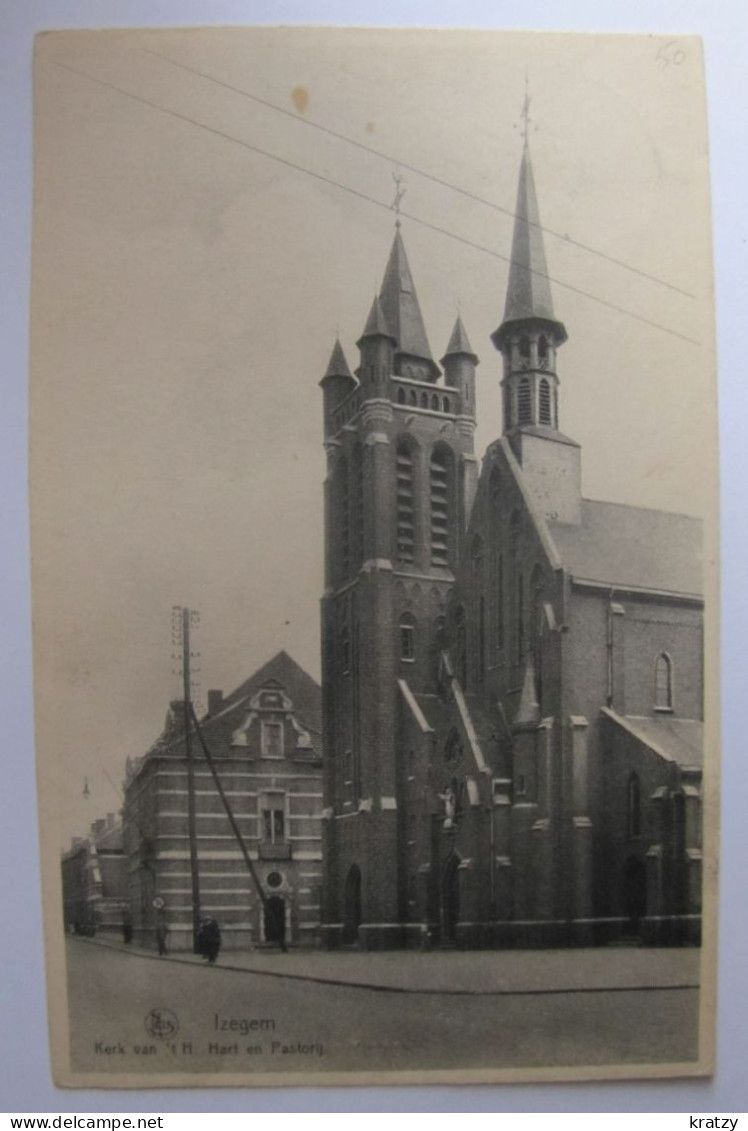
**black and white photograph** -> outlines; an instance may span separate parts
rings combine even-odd
[[[708,1076],[714,1067],[719,750],[717,417],[707,128],[701,41],[692,37],[427,30],[256,27],[46,33],[36,39],[31,384],[31,486],[35,709],[50,1034],[55,1082],[73,1087],[542,1081]]]

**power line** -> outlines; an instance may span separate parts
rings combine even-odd
[[[55,60],[49,60],[56,66],[123,95],[142,104],[213,134],[330,186],[338,189],[387,211],[392,211],[389,205],[369,195],[290,160],[274,154],[215,127],[208,125],[178,111],[162,106],[123,88]],[[670,328],[550,275],[533,270],[533,274],[545,278],[550,282],[596,303],[693,345],[700,345],[699,341]],[[522,268],[527,266],[503,254],[407,212],[402,211],[401,216],[415,223],[509,264],[514,264]]]
[[[517,213],[509,208],[487,199],[415,166],[313,120],[303,117],[279,105],[166,55],[148,48],[139,49],[177,67],[240,95],[260,105],[284,115],[296,122],[317,130],[358,149],[408,170],[438,185],[517,220]],[[600,250],[524,217],[519,217],[525,222],[551,236],[655,283],[689,298],[695,298],[694,294]]]

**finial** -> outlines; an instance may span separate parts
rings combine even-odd
[[[398,173],[393,172],[392,177],[395,183],[395,197],[393,202],[391,208],[395,210],[397,218],[395,225],[398,230],[401,227],[400,212],[401,201],[407,190],[403,187],[404,181],[403,175]]]
[[[521,123],[515,123],[513,128],[518,128],[527,146],[530,130],[530,126],[534,123],[530,115],[530,108],[532,99],[529,90],[529,75],[526,69],[525,74],[525,91],[521,114]]]

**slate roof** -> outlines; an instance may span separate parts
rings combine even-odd
[[[458,314],[452,333],[450,337],[444,357],[442,358],[442,362],[452,355],[464,355],[472,359],[476,364],[478,359],[473,350],[460,315]]]
[[[529,147],[526,142],[523,153],[519,179],[510,267],[506,298],[504,321],[509,322],[530,318],[539,318],[555,321],[551,292]]]
[[[701,552],[702,548],[701,521],[694,517],[619,504],[582,499],[582,522],[580,526],[549,521],[548,528],[565,566],[575,578],[596,581],[614,586],[657,590],[699,596],[703,591]]]
[[[401,234],[397,229],[388,261],[379,297],[387,326],[396,340],[399,351],[429,361],[436,368],[428,341],[421,311]]]
[[[339,339],[336,339],[328,366],[324,376],[323,381],[328,378],[339,376],[349,378],[354,381],[353,375],[350,369]]]
[[[630,732],[645,745],[652,749],[667,761],[674,762],[684,768],[701,768],[703,764],[703,723],[699,720],[677,718],[669,715],[643,716],[621,716],[609,708],[604,708],[602,712],[614,722]]]
[[[234,733],[244,720],[249,701],[260,688],[270,681],[275,681],[282,687],[291,700],[295,717],[302,727],[310,733],[313,750],[320,757],[322,753],[321,687],[285,651],[281,651],[226,697],[219,712],[199,720],[204,737],[212,753],[227,753]],[[148,753],[165,753],[181,756],[185,754],[182,713],[179,709],[177,723],[169,735],[163,734]]]

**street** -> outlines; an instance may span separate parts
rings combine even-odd
[[[539,952],[459,952],[356,954],[222,954],[218,965],[209,967],[190,956],[164,958],[69,938],[67,948],[72,1069],[78,1073],[270,1073],[503,1068],[685,1062],[697,1058],[699,951],[618,949]]]

